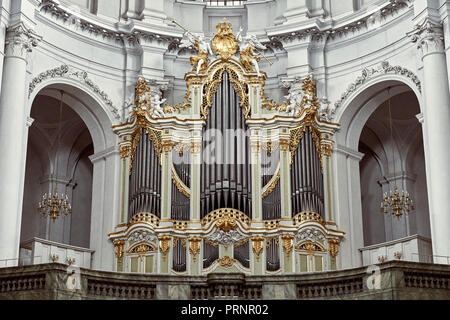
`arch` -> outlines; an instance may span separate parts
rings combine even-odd
[[[419,103],[420,110],[423,110],[423,101],[421,93],[418,87],[412,84],[409,79],[399,75],[384,74],[370,80],[354,91],[342,106],[336,117],[337,122],[341,124],[342,130],[338,131],[336,135],[336,140],[339,145],[345,146],[353,150],[357,150],[360,136],[363,128],[369,118],[377,108],[391,97],[409,91],[413,91]],[[386,88],[391,88],[388,96]]]
[[[73,79],[63,78],[52,78],[41,82],[35,87],[30,96],[26,115],[30,115],[32,105],[36,96],[41,95],[49,96],[58,100],[61,98],[60,90],[64,90],[63,102],[74,110],[80,117],[86,125],[92,138],[94,146],[94,152],[97,153],[115,144],[117,138],[114,134],[111,129],[114,123],[110,112],[108,112],[105,103],[86,89],[83,85]]]

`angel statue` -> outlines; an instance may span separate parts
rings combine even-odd
[[[156,95],[152,95],[150,99],[150,103],[152,108],[152,116],[160,118],[165,116],[165,114],[161,105],[165,103],[167,99],[161,99],[160,95],[158,94],[154,94]]]
[[[190,56],[190,64],[196,69],[196,73],[198,74],[205,71],[208,64],[208,58],[209,54],[213,55],[211,47],[209,42],[205,41],[204,36],[199,34],[195,35],[189,32],[190,31],[185,31],[184,35],[188,38],[181,41],[180,48],[184,48],[193,45],[198,51],[198,56]]]
[[[243,30],[241,26],[236,37],[239,42],[240,52],[239,51],[240,57],[240,61],[248,71],[252,72],[254,69],[260,77],[260,72],[258,63],[262,54],[258,49],[263,50],[268,49],[257,39],[256,35],[248,35],[244,37],[242,35]],[[257,56],[254,52],[254,47],[258,52]]]

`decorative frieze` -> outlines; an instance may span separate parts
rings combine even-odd
[[[365,83],[372,79],[385,74],[394,74],[403,76],[409,79],[416,85],[417,89],[421,92],[421,83],[418,77],[414,73],[407,69],[400,66],[391,66],[388,61],[384,61],[376,68],[364,68],[362,71],[360,76],[358,76],[354,82],[350,84],[346,91],[342,94],[340,99],[335,103],[334,108],[331,112],[333,116],[330,118],[334,118],[334,114],[337,109],[342,106],[347,99],[352,94]]]
[[[242,241],[245,237],[239,233],[235,230],[231,230],[227,232],[219,229],[214,232],[214,233],[207,237],[207,238],[210,242],[226,246],[229,246],[235,243]]]
[[[318,229],[311,228],[307,228],[299,232],[296,236],[297,241],[301,242],[304,241],[317,242],[322,240],[326,238],[325,237]]]
[[[129,241],[140,242],[152,242],[157,240],[157,239],[156,235],[148,231],[142,230],[137,230],[130,235],[128,239]]]
[[[120,119],[120,115],[118,109],[109,97],[108,94],[101,90],[99,86],[92,80],[88,77],[88,73],[85,71],[79,70],[67,65],[60,65],[62,66],[45,71],[41,73],[37,76],[32,79],[29,85],[28,97],[30,97],[37,85],[44,81],[48,79],[57,78],[67,78],[75,80],[88,86],[93,93],[99,96],[101,99],[109,108],[114,115],[116,119]]]

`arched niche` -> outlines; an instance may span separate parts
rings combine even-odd
[[[73,209],[72,215],[68,217],[66,222],[41,222],[47,225],[43,227],[35,223],[34,230],[26,234],[27,238],[31,236],[44,237],[49,234],[48,230],[50,226],[64,230],[73,225],[71,235],[52,239],[57,242],[93,249],[98,254],[94,256],[92,267],[101,267],[107,270],[112,268],[112,257],[108,259],[101,256],[101,250],[112,251],[102,228],[109,230],[117,223],[115,216],[118,209],[117,182],[119,163],[119,153],[117,149],[117,138],[113,133],[111,128],[114,123],[114,118],[107,105],[95,92],[91,92],[86,86],[73,79],[47,79],[42,82],[30,93],[28,111],[31,120],[35,114],[39,114],[39,106],[33,103],[38,99],[45,99],[56,102],[58,106],[53,112],[59,115],[59,102],[63,91],[63,106],[72,113],[71,119],[66,119],[65,126],[60,139],[60,148],[57,159],[59,163],[63,163],[64,167],[59,167],[57,172],[63,171],[66,179],[60,179],[55,182],[59,189],[63,185],[71,189],[70,198]],[[52,175],[55,169],[55,158],[48,143],[42,133],[32,134],[37,131],[32,124],[29,131],[27,167],[35,165],[34,171],[51,180],[56,180]],[[27,210],[34,210],[33,214],[38,217],[37,202],[41,199],[32,199],[33,206],[27,205]],[[30,214],[23,213],[22,225],[30,224],[29,218]],[[49,191],[47,187],[37,190],[42,194]],[[36,178],[33,185],[42,184],[42,179],[36,183]],[[76,211],[81,212],[77,216]]]

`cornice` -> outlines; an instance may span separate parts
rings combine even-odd
[[[178,39],[182,37],[182,32],[174,27],[169,25],[165,27],[159,26],[147,25],[138,21],[133,21],[128,24],[114,23],[101,19],[96,16],[88,16],[82,13],[75,13],[54,0],[43,0],[38,9],[38,15],[45,17],[62,26],[67,30],[80,35],[97,42],[104,42],[110,44],[136,46],[141,44],[141,42],[150,43],[154,42],[158,44],[164,43],[167,47]]]
[[[313,41],[334,40],[344,39],[348,36],[353,36],[368,30],[373,25],[385,21],[388,17],[397,15],[404,10],[410,7],[412,0],[389,0],[375,10],[367,11],[361,17],[361,14],[356,15],[350,19],[344,18],[340,21],[334,21],[330,19],[326,20],[319,19],[309,20],[305,23],[290,24],[273,27],[266,29],[269,39],[277,39],[282,42],[300,41],[309,38]]]

